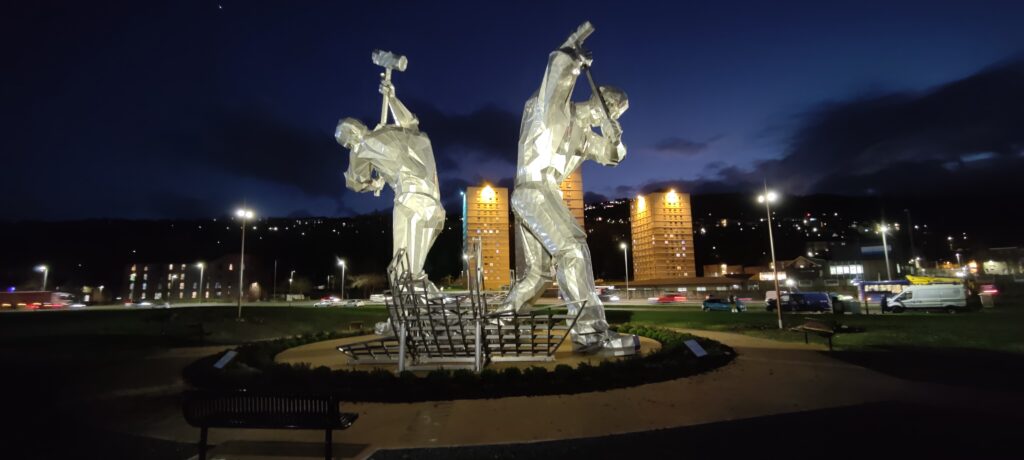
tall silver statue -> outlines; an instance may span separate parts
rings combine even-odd
[[[585,300],[584,310],[573,329],[573,342],[579,350],[586,351],[604,347],[619,350],[635,350],[637,343],[634,336],[620,336],[608,330],[602,303],[596,293],[591,257],[584,233],[561,198],[560,183],[588,159],[606,165],[616,165],[626,156],[626,149],[621,140],[622,130],[617,120],[629,106],[625,92],[609,86],[596,87],[589,72],[592,56],[581,44],[594,30],[587,21],[551,54],[540,88],[525,104],[519,142],[517,172],[511,204],[519,226],[517,245],[522,250],[526,265],[502,308],[519,312],[529,309],[541,295],[551,279],[551,266],[553,261],[560,291],[567,302]],[[589,100],[574,103],[571,99],[576,80],[584,70],[593,90]],[[594,132],[593,127],[600,127],[601,135]],[[576,309],[578,304],[571,304],[569,309]]]
[[[384,96],[380,123],[372,132],[358,120],[346,117],[337,124],[335,136],[338,143],[350,150],[349,168],[344,174],[347,188],[357,192],[373,192],[377,197],[385,184],[390,185],[395,193],[393,216],[393,255],[403,248],[408,258],[410,274],[416,279],[425,281],[430,295],[440,295],[438,289],[429,281],[423,268],[427,254],[444,226],[445,212],[441,204],[437,173],[430,140],[418,127],[418,120],[395,95],[395,89],[390,80],[392,69],[403,71],[407,64],[406,58],[389,52],[374,51],[372,61],[386,69],[378,91]],[[387,124],[389,108],[395,124]]]

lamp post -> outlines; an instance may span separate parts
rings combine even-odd
[[[40,265],[35,267],[35,271],[43,273],[42,286],[41,290],[44,291],[46,290],[47,281],[48,277],[48,265]]]
[[[241,321],[242,315],[242,300],[244,289],[244,272],[245,266],[244,261],[246,228],[248,220],[254,218],[254,213],[251,209],[241,208],[236,211],[236,216],[240,218],[242,231],[241,236],[241,251],[239,269],[239,281],[237,306],[238,310],[237,319]]]
[[[781,309],[781,292],[779,288],[779,280],[774,248],[774,244],[770,203],[777,199],[777,193],[767,190],[767,186],[765,183],[764,193],[757,197],[758,203],[764,203],[767,217],[770,246],[773,274],[774,283],[776,295],[776,307],[779,330],[783,329]]]
[[[629,279],[628,251],[628,245],[625,243],[621,243],[619,248],[623,251],[624,257],[624,262],[625,272],[624,272],[626,296],[627,300],[629,297]]]
[[[346,265],[344,260],[339,258],[337,261],[338,266],[340,267],[341,273],[341,284],[340,282],[341,290],[341,297],[343,301],[345,298],[345,273]]]
[[[205,263],[200,262],[195,265],[200,269],[199,286],[198,300],[201,304],[205,298],[204,293],[205,291],[203,287],[203,282],[205,267]]]
[[[879,227],[879,232],[882,234],[883,250],[887,275],[887,280],[892,280],[892,277],[888,252],[887,239],[886,235],[890,228],[883,222]]]
[[[294,279],[294,275],[296,271],[297,270],[291,270],[290,273],[288,281],[289,285],[289,294],[292,294],[292,286]]]

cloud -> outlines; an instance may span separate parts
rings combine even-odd
[[[708,149],[711,144],[721,138],[720,134],[719,136],[715,136],[708,140],[703,142],[686,139],[679,137],[670,137],[662,140],[655,144],[655,149],[660,152],[670,153],[688,156],[695,155],[703,152]]]
[[[256,179],[270,183],[292,187],[313,198],[328,198],[336,201],[340,208],[344,208],[342,199],[346,193],[342,174],[347,163],[347,153],[334,140],[332,134],[296,127],[260,111],[251,110],[220,113],[200,127],[182,123],[174,128],[178,131],[164,133],[151,146],[154,151],[166,152],[197,170],[210,169],[249,179]]]
[[[470,160],[493,160],[514,165],[517,159],[519,126],[519,115],[493,106],[486,106],[467,114],[446,114],[429,103],[414,100],[407,103],[408,107],[416,114],[420,121],[420,127],[430,137],[438,167],[442,169],[456,168]]]
[[[645,191],[671,186],[694,193],[711,193],[727,191],[745,191],[760,187],[765,179],[772,186],[788,193],[908,194],[1016,193],[1014,177],[1024,177],[1024,162],[1020,155],[1024,148],[1024,59],[985,69],[969,77],[943,85],[926,92],[874,94],[821,105],[800,116],[798,126],[788,139],[788,147],[779,159],[759,162],[750,170],[718,166],[705,169],[706,175],[692,181],[652,182],[640,187]]]
[[[220,114],[202,128],[185,127],[186,132],[167,133],[160,142],[171,143],[163,147],[183,154],[199,168],[212,168],[232,173],[242,177],[258,179],[295,188],[313,198],[326,198],[335,200],[338,214],[354,214],[350,201],[363,198],[345,188],[343,174],[348,162],[348,152],[335,142],[333,134],[297,127],[257,109]],[[514,165],[517,150],[518,122],[512,113],[491,107],[485,107],[465,115],[445,114],[429,104],[409,104],[420,119],[420,126],[430,137],[441,178],[442,195],[446,202],[471,183],[455,175],[459,166],[469,162],[476,165],[482,160],[498,160]]]
[[[636,190],[636,188],[630,185],[619,185],[614,188],[615,193],[620,196],[632,195]]]
[[[607,196],[594,192],[589,191],[584,193],[584,202],[589,204],[590,203],[599,203],[609,201],[609,199]]]
[[[173,216],[177,218],[201,218],[219,215],[225,212],[221,209],[215,209],[214,204],[202,199],[183,195],[172,191],[161,190],[148,193],[144,201],[145,205],[158,215],[167,216]]]

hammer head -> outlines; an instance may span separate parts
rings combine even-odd
[[[386,69],[392,69],[400,71],[405,71],[408,62],[405,56],[382,50],[374,50],[372,53],[372,59],[373,63]]]

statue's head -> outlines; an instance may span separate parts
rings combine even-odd
[[[609,110],[609,114],[612,119],[617,120],[629,107],[628,97],[624,91],[616,87],[605,85],[601,85],[599,90],[604,98]],[[596,99],[596,96],[592,96],[591,99]],[[595,101],[595,103],[600,104],[600,101]]]
[[[341,119],[336,127],[335,138],[339,144],[350,150],[360,143],[365,135],[368,131],[367,127],[357,119],[351,118]]]
[[[603,85],[598,88],[608,107],[609,115],[612,119],[617,120],[629,107],[628,99],[626,93],[617,87]],[[604,115],[601,103],[596,94],[592,94],[590,98],[586,101],[578,104],[577,109],[579,116],[587,117],[590,124],[597,125],[604,119]]]

